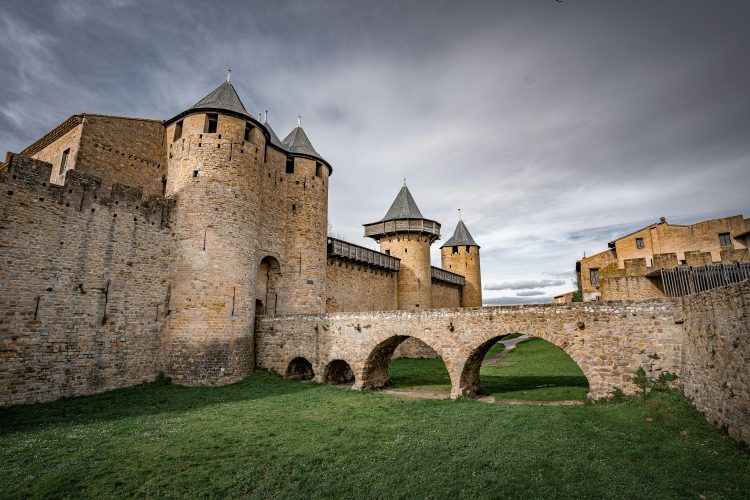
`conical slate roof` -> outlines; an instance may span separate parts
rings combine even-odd
[[[460,220],[457,225],[454,233],[451,238],[446,241],[441,247],[460,246],[479,246],[473,238],[462,220]]]
[[[270,140],[271,144],[280,148],[281,149],[285,149],[284,145],[283,145],[281,140],[280,140],[271,126],[268,122],[269,121],[264,121],[264,125],[270,135]]]
[[[213,109],[230,111],[236,113],[247,116],[250,116],[241,101],[233,85],[227,80],[214,90],[190,108],[190,110],[197,109]]]
[[[419,219],[424,218],[421,213],[415,201],[405,184],[401,189],[398,194],[382,221],[397,219],[404,219],[408,218]]]
[[[298,125],[296,128],[291,131],[283,141],[283,145],[288,152],[307,155],[322,159],[322,157],[315,149],[301,126]]]

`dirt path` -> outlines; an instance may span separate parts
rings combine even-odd
[[[512,366],[514,362],[505,362],[499,361],[515,348],[518,344],[531,338],[527,335],[522,335],[515,338],[499,342],[505,345],[505,349],[491,358],[490,359],[486,359],[482,362],[482,366]]]

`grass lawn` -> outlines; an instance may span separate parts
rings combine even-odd
[[[543,401],[566,400],[585,400],[588,392],[588,382],[578,366],[565,352],[552,344],[541,339],[534,338],[519,344],[502,359],[503,362],[512,362],[512,366],[482,366],[480,374],[483,392],[493,396],[497,399],[518,399]],[[441,359],[411,359],[399,358],[391,362],[391,378],[394,390],[423,389],[450,392],[450,383],[448,373]],[[490,349],[485,359],[490,359],[504,350],[502,344],[497,344]]]
[[[235,385],[216,388],[196,388],[151,384],[52,403],[0,410],[0,497],[83,497],[140,496],[173,497],[380,498],[579,497],[662,498],[669,497],[746,498],[750,489],[750,453],[712,427],[677,393],[662,393],[644,402],[638,397],[619,403],[564,407],[547,407],[486,404],[471,400],[446,401],[399,398],[376,392],[362,393],[323,385],[286,381],[273,374],[258,373]]]

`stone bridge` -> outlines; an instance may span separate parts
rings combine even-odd
[[[348,380],[353,376],[353,389],[369,389],[383,386],[389,381],[389,364],[396,347],[410,337],[417,338],[435,350],[443,359],[451,380],[451,397],[472,396],[480,391],[479,370],[485,354],[499,338],[509,333],[519,332],[544,339],[563,349],[578,365],[588,379],[591,399],[606,397],[617,387],[630,394],[635,390],[631,379],[640,366],[656,377],[661,370],[679,374],[681,369],[681,351],[684,338],[684,318],[682,304],[677,300],[596,304],[542,305],[429,310],[424,312],[391,311],[267,317],[258,317],[256,324],[256,364],[258,368],[270,369],[287,376],[312,379],[318,382]]]

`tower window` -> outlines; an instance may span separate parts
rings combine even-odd
[[[166,176],[162,176],[162,196],[166,196],[167,180]]]
[[[292,211],[296,211],[297,207],[296,204],[293,204],[292,207]]]
[[[176,141],[181,138],[182,134],[183,125],[183,121],[181,120],[175,124],[175,128],[174,132],[173,141]]]
[[[61,175],[65,173],[67,163],[70,151],[70,147],[69,149],[64,150],[62,154],[59,171],[59,175]]]
[[[206,127],[206,133],[216,133],[218,126],[218,114],[212,113],[207,114]]]
[[[244,141],[248,141],[248,143],[251,139],[251,133],[254,127],[248,122],[247,121],[245,125],[244,136]]]
[[[637,238],[635,239],[636,243],[636,247],[640,249],[645,247],[644,240],[643,238]]]
[[[318,177],[323,177],[322,171],[323,167],[323,166],[320,162],[316,162],[316,171],[315,175]]]
[[[390,249],[386,249],[385,252],[387,255],[390,255]]]
[[[589,272],[590,282],[592,286],[598,286],[599,284],[599,269],[597,268],[593,268],[589,270]]]
[[[452,249],[452,254],[454,255],[459,253],[459,247],[457,246],[453,246]]]
[[[286,173],[288,174],[292,174],[295,172],[294,159],[295,158],[289,157],[286,161]]]
[[[465,249],[468,254],[470,251],[470,246],[468,245],[464,247],[466,248]]]
[[[730,233],[719,233],[719,235],[720,245],[723,247],[728,246],[732,246],[732,243]]]

